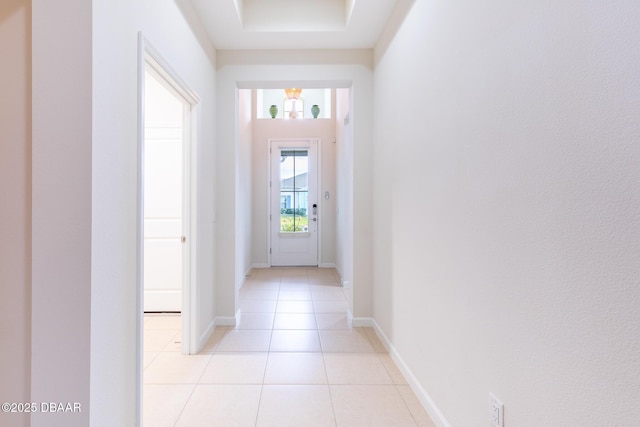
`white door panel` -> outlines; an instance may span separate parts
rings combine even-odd
[[[154,238],[145,240],[144,246],[145,254],[145,260],[150,261],[144,264],[145,290],[144,311],[181,311],[181,288],[175,286],[182,283],[182,262],[175,262],[182,259],[182,244],[179,238],[173,239],[164,239]]]
[[[182,214],[182,188],[183,184],[182,157],[183,143],[181,139],[157,139],[146,137],[145,145],[145,218],[180,218]],[[181,132],[181,124],[177,123],[171,127],[165,126],[159,129],[169,132],[173,132],[176,125]]]
[[[307,253],[310,249],[310,240],[306,235],[302,238],[295,237],[289,238],[285,238],[286,236],[281,236],[279,243],[280,247],[280,252],[284,254],[301,253]]]
[[[144,220],[145,234],[145,238],[163,238],[174,237],[179,238],[182,234],[182,222],[180,218],[169,218],[165,219],[153,218],[154,219],[148,218]]]
[[[182,263],[174,262],[176,258],[181,259],[182,243],[177,239],[147,239],[144,249],[151,259],[158,262],[155,264],[147,264],[144,271],[146,280],[148,284],[148,289],[175,289],[175,283],[180,283],[182,279]]]
[[[181,237],[185,234],[183,221],[185,205],[184,200],[185,175],[184,156],[186,141],[184,134],[183,122],[187,106],[184,100],[180,99],[151,74],[147,72],[145,80],[145,129],[144,154],[144,311],[173,312],[181,312],[184,274],[184,244]]]

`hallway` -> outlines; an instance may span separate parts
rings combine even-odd
[[[254,269],[240,290],[241,317],[236,327],[218,327],[200,354],[189,356],[180,355],[180,315],[145,315],[144,394],[144,427],[177,426],[346,426],[419,426],[430,427],[434,425],[372,329],[351,327],[347,314],[348,304],[334,270],[314,268],[273,268],[269,269]]]

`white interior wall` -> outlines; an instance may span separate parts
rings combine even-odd
[[[252,219],[253,205],[252,191],[253,185],[253,176],[255,172],[252,167],[253,142],[252,117],[252,91],[248,89],[238,89],[238,138],[236,162],[236,181],[237,185],[236,212],[236,221],[238,225],[236,235],[236,276],[242,278],[250,271],[252,263],[252,253],[253,229]],[[235,300],[238,304],[238,290],[243,283],[241,279],[236,284]]]
[[[237,216],[235,211],[237,194],[237,149],[238,125],[237,119],[238,111],[237,84],[231,79],[225,87],[221,87],[219,70],[216,74],[217,107],[216,124],[216,162],[215,166],[216,186],[215,192],[217,209],[215,215],[216,221],[217,237],[215,241],[217,257],[217,267],[215,272],[216,290],[216,302],[215,309],[218,316],[235,319],[237,301],[236,296],[237,289],[241,286],[244,278],[238,276],[236,264],[237,260],[236,239]]]
[[[3,402],[30,402],[31,294],[31,24],[30,1],[22,0],[0,2],[0,57],[2,61],[0,72],[0,126],[2,132],[0,139],[0,221],[3,237],[0,241],[0,349],[0,394]],[[28,426],[29,414],[0,413],[0,425]]]
[[[252,243],[253,249],[253,261],[254,265],[263,267],[268,265],[268,245],[269,223],[268,219],[269,139],[280,138],[288,139],[295,138],[320,138],[321,164],[321,180],[318,192],[320,212],[319,218],[320,224],[320,240],[319,265],[329,267],[335,266],[336,260],[336,244],[335,235],[336,231],[335,200],[335,121],[328,119],[306,119],[286,120],[270,119],[256,119],[253,123],[253,152],[252,167],[255,175],[253,194],[253,226],[255,230]],[[324,199],[325,192],[329,192],[329,200]]]
[[[220,180],[228,180],[228,176],[235,176],[235,162],[223,161],[234,156],[236,127],[234,102],[236,86],[247,87],[253,82],[288,82],[302,87],[305,82],[327,82],[319,86],[352,87],[352,111],[354,158],[353,168],[354,176],[354,214],[359,220],[354,226],[354,272],[353,276],[354,296],[354,316],[369,317],[372,313],[372,292],[371,259],[372,255],[371,218],[372,119],[372,54],[370,50],[342,51],[320,51],[304,55],[296,55],[295,51],[230,51],[218,50],[217,55],[218,130],[217,137],[217,175],[218,179],[217,194],[219,206],[235,206],[234,186],[220,184]],[[233,213],[220,210],[218,214],[218,237],[216,241],[219,251],[217,275],[217,309],[220,316],[233,316],[235,304],[233,290],[244,277],[237,277],[233,269],[235,252],[234,246],[235,218]],[[300,63],[291,64],[293,58],[299,58]]]
[[[73,414],[51,414],[38,411],[31,415],[31,426],[50,426],[57,423],[72,426],[85,426],[89,424],[90,354],[91,243],[92,111],[92,88],[91,3],[65,0],[54,3],[44,0],[32,0],[32,7],[32,237],[31,386],[30,402],[78,402],[85,411]]]
[[[352,262],[353,256],[352,249],[353,209],[352,205],[353,171],[351,166],[353,162],[353,150],[349,118],[350,92],[349,88],[341,88],[336,90],[336,112],[335,116],[336,138],[336,192],[335,196],[336,202],[336,265],[348,295],[351,309],[353,301],[351,282],[352,278]]]
[[[492,0],[483,3],[417,0],[386,51],[379,51],[375,77],[375,252],[375,318],[416,382],[444,414],[438,425],[467,426],[489,425],[489,391],[505,403],[505,426],[570,426],[635,425],[640,417],[640,309],[638,242],[640,235],[640,159],[638,118],[640,114],[640,59],[638,55],[640,8],[632,1],[548,3],[533,0],[509,4]]]
[[[84,96],[93,97],[93,217],[91,254],[92,258],[91,351],[91,426],[135,425],[136,419],[136,248],[137,152],[138,30],[142,32],[150,43],[181,78],[200,98],[197,116],[198,201],[196,218],[198,265],[195,275],[198,286],[192,299],[198,302],[197,336],[202,339],[214,322],[214,225],[215,89],[215,52],[195,23],[194,30],[189,27],[192,18],[187,5],[168,0],[93,0],[93,28],[80,37],[93,42],[93,91]],[[58,21],[60,26],[67,27],[80,12],[72,10]],[[67,315],[74,319],[74,310],[69,310]],[[69,45],[60,44],[66,52]],[[51,8],[59,8],[57,1]],[[73,346],[65,351],[73,352]]]

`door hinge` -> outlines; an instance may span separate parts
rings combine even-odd
[[[186,241],[186,236],[181,236],[181,243],[185,243]]]
[[[270,255],[272,253],[272,249],[270,247],[269,251]]]
[[[269,220],[272,220],[272,214],[269,214]]]

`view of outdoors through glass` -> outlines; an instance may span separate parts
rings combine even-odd
[[[308,232],[308,183],[309,163],[308,150],[286,149],[288,150],[281,150],[280,169],[280,232]]]

